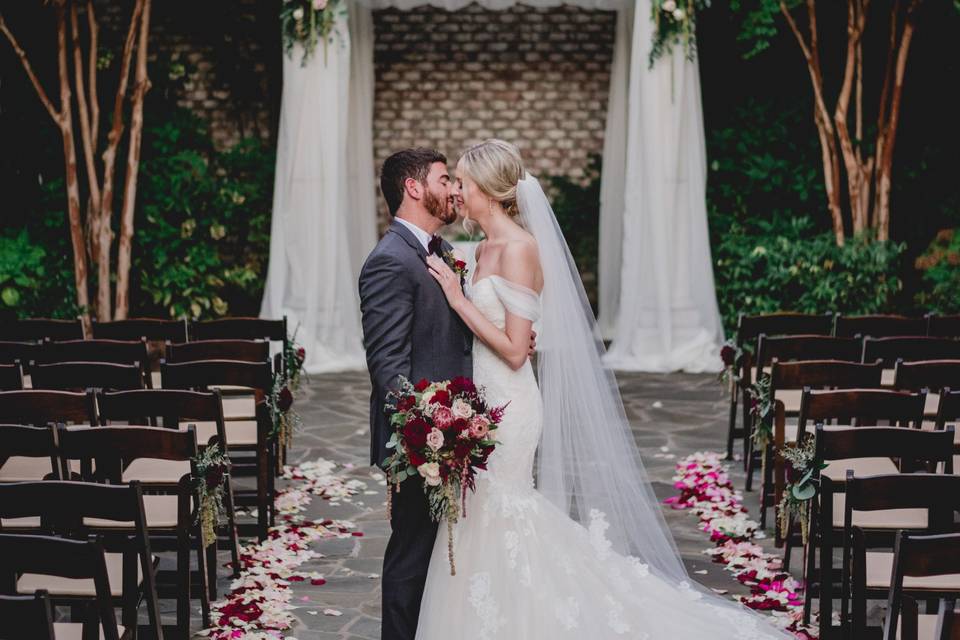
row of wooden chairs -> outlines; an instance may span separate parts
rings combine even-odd
[[[947,335],[926,335],[926,329],[920,330],[917,320],[932,322],[932,318],[919,319],[894,316],[867,316],[853,318],[796,314],[775,314],[763,316],[742,316],[735,340],[740,356],[733,369],[727,436],[727,458],[732,459],[735,439],[744,437],[744,462],[745,466],[750,428],[749,391],[761,372],[768,368],[772,360],[829,359],[859,362],[883,361],[888,370],[898,360],[910,361],[940,359],[960,359],[960,329],[955,333],[942,327]],[[737,429],[738,405],[742,402],[742,428]],[[936,317],[945,323],[946,317]]]
[[[83,339],[87,337],[100,339],[133,340],[143,337],[151,341],[161,341],[185,342],[189,340],[200,340],[224,338],[252,339],[263,338],[278,341],[287,341],[287,317],[277,320],[250,317],[234,317],[206,321],[170,320],[158,318],[136,318],[106,322],[92,321],[92,336],[85,336],[80,319],[65,320],[42,318],[14,320],[0,323],[0,340],[13,341],[33,341],[44,340],[55,341]]]

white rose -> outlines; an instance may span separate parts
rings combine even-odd
[[[677,7],[672,13],[674,19],[678,21],[682,20],[683,19],[685,14],[683,10],[684,9]]]
[[[439,464],[435,462],[428,462],[419,466],[417,469],[419,473],[425,480],[427,485],[432,486],[438,486],[441,484],[440,469]]]
[[[468,419],[472,417],[474,412],[469,402],[459,398],[452,403],[452,411],[455,417],[464,419]]]
[[[292,16],[293,14],[294,19],[298,21],[302,20],[304,16],[304,12],[302,7],[299,7],[294,10]]]
[[[671,13],[677,8],[675,0],[666,0],[662,5],[662,9],[666,12]]]
[[[313,8],[317,11],[321,11],[325,9],[327,5],[327,0],[313,0]]]

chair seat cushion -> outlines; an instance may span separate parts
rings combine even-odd
[[[17,591],[22,594],[31,594],[40,589],[44,589],[54,596],[96,596],[95,584],[93,579],[78,579],[27,573],[21,576],[17,583]],[[122,596],[123,554],[119,553],[105,553],[105,562],[112,596],[118,597]],[[136,557],[138,586],[142,583],[142,569],[138,557]]]
[[[148,529],[159,528],[175,528],[178,522],[178,495],[144,495],[143,499],[147,525]],[[94,518],[84,518],[84,525],[91,527],[106,528],[132,528],[134,523]]]
[[[938,640],[936,633],[938,615],[932,614],[919,614],[917,617],[917,634],[918,640]],[[898,627],[896,633],[897,638],[901,638],[901,631],[902,615],[898,619]]]
[[[122,481],[138,480],[144,483],[177,483],[182,476],[191,474],[189,461],[155,459],[149,458],[141,458],[131,462],[123,472]]]
[[[39,528],[41,524],[41,518],[37,515],[36,517],[12,518],[0,519],[0,525],[5,529],[32,529]]]
[[[881,385],[884,387],[893,387],[895,380],[895,369],[883,369],[881,377]]]
[[[60,623],[54,623],[54,631],[56,640],[82,640],[83,636],[83,623],[70,623],[62,622]],[[118,634],[122,637],[126,631],[124,626],[117,624]],[[102,626],[98,637],[104,640],[105,636]]]
[[[857,477],[891,474],[898,474],[899,470],[890,458],[880,457],[876,458],[865,458],[841,459],[829,461],[826,468],[822,470],[822,474],[828,477],[832,480],[841,482],[845,481],[847,470],[852,470]]]
[[[256,419],[255,398],[251,395],[237,395],[235,396],[222,396],[222,402],[225,420],[237,420]]]
[[[928,393],[925,399],[924,417],[933,418],[937,416],[939,407],[940,397],[938,393]]]
[[[789,415],[795,415],[799,414],[802,395],[802,390],[788,389],[781,390],[777,390],[775,394],[775,398],[783,402],[786,414]]]
[[[926,509],[892,509],[888,510],[864,511],[852,511],[852,524],[866,529],[925,529],[928,525],[928,513]],[[844,525],[845,494],[833,494],[833,526],[841,529]]]
[[[868,588],[889,589],[894,559],[892,552],[866,552],[866,584]],[[918,590],[927,589],[941,591],[960,590],[960,574],[950,574],[937,576],[915,577],[908,576],[904,578],[904,588]]]
[[[50,457],[38,457],[12,456],[5,461],[0,469],[0,482],[12,482],[41,480],[48,474],[53,472],[52,463]]]
[[[228,447],[241,446],[255,446],[257,442],[257,420],[239,420],[237,421],[226,421],[225,426]],[[215,421],[189,421],[181,424],[195,424],[198,444],[206,444],[212,436],[217,435]]]

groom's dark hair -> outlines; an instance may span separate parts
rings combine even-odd
[[[383,164],[380,177],[380,187],[387,204],[390,215],[395,216],[402,202],[405,190],[404,186],[406,179],[412,178],[425,185],[430,168],[433,163],[440,162],[447,165],[447,158],[437,150],[426,148],[415,148],[400,151],[387,158]]]

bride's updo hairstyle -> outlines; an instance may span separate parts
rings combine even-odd
[[[459,162],[462,169],[486,195],[500,203],[506,213],[511,217],[518,217],[517,190],[518,184],[525,176],[525,171],[519,151],[514,145],[499,139],[488,139],[467,149],[461,157]]]

